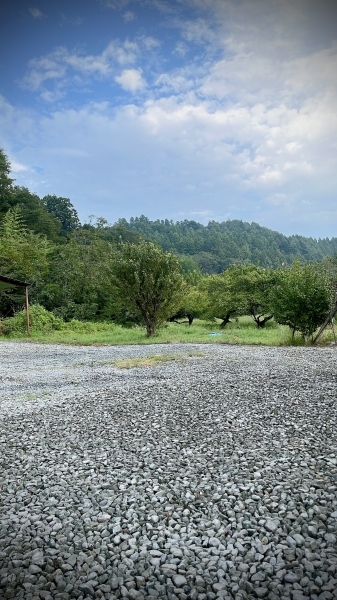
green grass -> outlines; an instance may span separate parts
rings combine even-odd
[[[14,339],[19,340],[27,340],[48,343],[61,343],[79,345],[115,345],[148,344],[160,343],[164,344],[179,343],[220,343],[266,345],[274,346],[290,344],[289,328],[278,325],[272,321],[268,322],[264,329],[258,329],[250,317],[240,317],[238,321],[234,320],[223,329],[218,328],[220,321],[213,323],[199,320],[195,320],[191,326],[184,324],[168,323],[159,329],[155,336],[148,338],[144,327],[127,328],[111,323],[67,323],[63,329],[43,333],[32,330],[30,338],[24,334],[15,333],[1,337],[0,340]],[[213,332],[221,335],[209,336]],[[301,341],[297,337],[295,341]]]
[[[15,331],[8,335],[1,335],[0,341],[11,340],[24,340],[45,343],[61,343],[77,345],[109,345],[152,344],[159,343],[163,344],[184,343],[217,343],[251,345],[284,346],[291,345],[304,345],[303,340],[298,333],[293,340],[288,327],[278,325],[273,321],[269,321],[263,329],[258,329],[252,319],[247,316],[234,319],[223,329],[219,328],[220,321],[210,322],[195,320],[191,326],[186,323],[167,323],[159,329],[154,337],[147,337],[145,327],[128,328],[110,323],[100,323],[73,321],[66,323],[56,323],[57,329],[53,328],[52,322],[48,331],[38,331],[32,327],[31,336],[22,333],[24,324],[21,324],[21,331]],[[320,341],[320,345],[330,345],[334,340],[331,329],[327,328]],[[37,318],[35,322],[37,327],[40,322]],[[211,337],[209,333],[216,333],[217,335]]]
[[[183,361],[190,357],[198,356],[199,357],[203,356],[203,353],[190,353],[185,356],[181,354],[170,354],[152,355],[147,357],[139,358],[130,358],[113,361],[112,365],[116,366],[121,369],[127,369],[143,367],[149,367],[159,365],[165,362],[176,361]]]

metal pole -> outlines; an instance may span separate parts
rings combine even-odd
[[[26,315],[27,333],[29,337],[30,335],[30,328],[29,309],[29,303],[28,290],[28,286],[26,286],[25,289],[26,307]]]

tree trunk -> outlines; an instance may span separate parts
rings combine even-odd
[[[179,311],[167,319],[168,322],[173,322],[179,324],[183,324],[188,322],[189,326],[191,326],[193,322],[195,316],[191,313],[180,311]],[[185,317],[186,316],[188,320],[189,321],[187,321],[180,322],[176,319]]]
[[[230,316],[236,312],[236,310],[230,310],[232,311],[228,311],[221,324],[220,323],[220,328],[224,328],[230,321]]]
[[[258,329],[259,328],[264,328],[266,323],[267,322],[273,318],[273,315],[270,315],[270,316],[263,318],[265,319],[260,320],[260,317],[256,317],[258,318],[254,321],[256,321]]]
[[[149,337],[153,335],[155,335],[156,331],[155,321],[147,321],[146,324],[147,336]]]

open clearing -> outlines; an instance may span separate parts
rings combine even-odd
[[[89,598],[188,599],[194,600],[267,598],[329,600],[337,597],[337,403],[336,348],[226,346],[194,344],[86,347],[14,342],[0,343],[0,503],[0,598],[51,599]]]

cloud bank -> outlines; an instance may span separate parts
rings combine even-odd
[[[96,209],[110,220],[143,213],[151,217],[189,218],[200,214],[200,220],[234,218],[252,220],[287,233],[299,232],[315,236],[334,235],[337,212],[335,197],[337,178],[337,45],[333,29],[327,37],[315,24],[315,3],[257,0],[251,2],[182,0],[168,11],[162,3],[158,6],[163,32],[171,31],[172,45],[158,35],[142,32],[124,39],[112,39],[98,55],[62,46],[30,61],[21,86],[49,104],[47,112],[17,109],[3,98],[1,127],[13,159],[28,168],[19,172],[18,180],[25,182],[42,194],[50,192],[72,197],[82,217]],[[139,19],[139,6],[147,3],[104,0],[105,9],[127,10]],[[74,99],[73,92],[94,95],[97,82],[104,86],[103,99]]]

